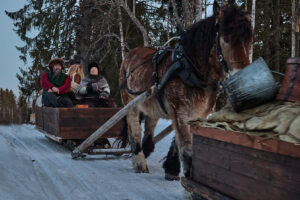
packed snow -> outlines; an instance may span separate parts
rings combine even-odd
[[[61,145],[48,139],[32,125],[12,125],[10,126],[0,126],[0,200],[31,199],[43,200],[46,199],[52,200],[56,199],[63,200],[67,199],[128,200],[149,200],[153,199],[158,200],[162,199],[179,200],[188,199],[188,195],[181,185],[179,181],[165,181],[162,166],[162,160],[167,154],[174,133],[169,135],[156,145],[155,150],[147,160],[150,174],[139,174],[135,173],[132,167],[130,158],[126,155],[118,156],[93,155],[79,160],[72,160],[70,151]],[[155,131],[156,134],[169,125],[169,121],[161,120],[158,125]]]

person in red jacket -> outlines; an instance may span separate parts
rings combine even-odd
[[[40,82],[42,89],[43,87],[42,101],[43,105],[49,107],[72,107],[73,105],[70,99],[67,94],[70,90],[71,85],[71,81],[70,77],[66,74],[62,72],[62,68],[63,69],[65,65],[64,61],[60,58],[53,58],[49,63],[50,72],[45,72],[42,76]]]

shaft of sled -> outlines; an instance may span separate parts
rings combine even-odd
[[[154,144],[158,143],[158,142],[171,133],[173,129],[172,126],[172,124],[170,125],[162,131],[157,135],[155,136],[153,140]]]
[[[125,116],[126,116],[128,112],[130,112],[133,108],[137,106],[137,104],[141,102],[146,100],[152,93],[151,90],[143,93],[138,96],[131,101],[123,108],[113,116],[107,121],[91,135],[85,140],[77,147],[73,150],[72,155],[72,159],[80,157],[82,152],[88,147],[92,145],[95,141],[105,133],[118,122]]]

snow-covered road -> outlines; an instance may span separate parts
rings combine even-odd
[[[132,168],[130,159],[125,156],[118,157],[114,156],[89,156],[84,159],[78,160],[72,160],[70,152],[62,146],[46,138],[31,125],[13,125],[11,126],[0,126],[0,200],[36,199],[41,200],[47,199],[52,200],[78,199],[117,200],[148,200],[152,199],[159,200],[176,199],[180,200],[187,199],[187,195],[180,183],[175,181],[171,182],[165,180],[163,171],[160,160],[166,156],[173,134],[173,133],[156,145],[155,152],[147,159],[150,174],[136,174]],[[157,133],[167,126],[171,122],[165,121],[160,121],[155,133]]]

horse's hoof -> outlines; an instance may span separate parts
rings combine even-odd
[[[135,168],[135,172],[138,173],[149,173],[149,171],[148,167],[136,166]]]
[[[179,181],[180,179],[181,178],[177,175],[174,175],[166,173],[165,175],[165,179],[169,181]]]
[[[136,155],[132,156],[132,164],[134,169],[136,173],[149,173],[149,170],[146,163],[146,160],[143,153],[141,152]]]

